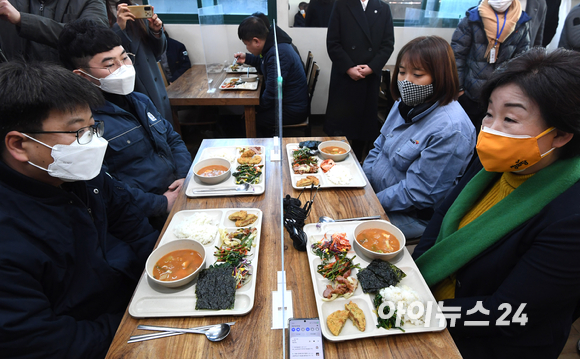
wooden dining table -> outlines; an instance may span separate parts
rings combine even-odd
[[[169,85],[166,89],[173,113],[173,124],[179,125],[177,110],[179,106],[227,106],[240,105],[244,106],[246,137],[251,138],[256,137],[256,115],[255,106],[259,105],[261,85],[264,79],[260,79],[256,90],[220,90],[219,86],[226,77],[233,77],[237,74],[228,74],[224,71],[210,74],[210,78],[213,80],[212,87],[217,89],[213,92],[208,92],[209,87],[208,82],[208,76],[205,65],[194,65],[189,69],[174,82]]]
[[[185,191],[188,181],[192,180],[191,170],[165,225],[164,232],[176,212],[183,210],[218,208],[259,208],[263,213],[260,242],[259,263],[255,277],[257,282],[253,309],[245,316],[134,318],[126,311],[106,357],[111,359],[126,358],[288,358],[288,334],[279,329],[272,329],[272,292],[278,289],[277,272],[284,270],[286,274],[286,289],[292,291],[293,316],[297,318],[310,318],[318,316],[313,286],[311,281],[307,254],[294,249],[292,240],[286,231],[282,237],[282,197],[288,194],[296,199],[301,192],[292,188],[288,159],[284,152],[286,144],[309,140],[345,139],[344,137],[316,138],[284,138],[281,150],[282,161],[271,162],[270,152],[275,146],[274,139],[207,139],[203,141],[194,161],[198,161],[203,150],[210,147],[261,145],[266,147],[265,193],[259,195],[186,198]],[[449,332],[445,329],[441,331],[366,338],[341,342],[323,341],[326,359],[341,358],[461,358]],[[334,218],[351,218],[378,214],[384,219],[388,219],[371,186],[367,183],[365,188],[324,189],[319,190],[306,223],[316,222],[319,217],[324,215]],[[133,335],[151,333],[137,329],[137,325],[144,324],[186,328],[235,321],[228,338],[219,342],[210,342],[202,335],[186,334],[129,344],[127,340]]]

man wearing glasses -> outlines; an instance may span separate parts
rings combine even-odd
[[[0,248],[0,357],[8,358],[104,358],[158,235],[124,186],[102,172],[101,167],[108,141],[103,138],[104,124],[94,120],[90,108],[104,102],[101,93],[86,81],[58,65],[9,62],[0,65],[0,135],[3,140],[0,151]]]
[[[172,126],[159,112],[149,98],[142,94],[133,91],[135,79],[134,61],[140,61],[122,47],[120,38],[110,29],[90,20],[78,20],[66,25],[59,40],[59,51],[61,62],[69,69],[101,89],[107,104],[92,109],[95,119],[105,123],[104,138],[110,143],[105,158],[104,169],[115,178],[126,184],[139,205],[156,228],[161,229],[177,197],[191,164],[191,156],[180,136],[173,130]]]

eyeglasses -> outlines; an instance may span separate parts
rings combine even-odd
[[[110,74],[111,74],[118,69],[123,65],[131,65],[135,64],[135,55],[131,53],[125,53],[123,54],[122,55],[122,59],[118,60],[119,59],[111,59],[106,62],[103,67],[86,67],[84,68],[95,69],[104,69],[108,70]]]
[[[81,145],[85,145],[91,142],[95,134],[98,137],[102,137],[104,133],[104,121],[95,121],[94,125],[83,127],[76,131],[25,131],[26,133],[31,134],[61,133],[75,133],[77,142]]]

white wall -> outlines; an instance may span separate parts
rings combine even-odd
[[[315,60],[321,69],[312,105],[312,114],[324,114],[326,110],[330,75],[331,63],[326,50],[326,28],[289,28],[287,19],[295,14],[295,9],[288,10],[288,0],[277,0],[277,18],[281,20],[278,25],[292,37],[294,43],[298,48],[304,61],[308,51],[312,51]],[[185,44],[188,51],[192,64],[204,64],[203,45],[199,25],[187,25],[167,24],[166,28],[171,37]],[[450,41],[454,28],[411,28],[395,27],[395,49],[387,64],[393,64],[400,48],[413,38],[424,35],[438,35]],[[231,59],[222,60],[233,60],[233,53],[239,51],[245,51],[245,47],[237,36],[237,25],[225,25],[227,37],[220,43],[211,44],[214,46],[226,47],[232,55]]]

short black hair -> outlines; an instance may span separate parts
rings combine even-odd
[[[49,117],[51,111],[73,112],[80,107],[87,106],[91,108],[98,107],[104,103],[104,99],[100,90],[90,82],[56,64],[17,61],[0,64],[0,135],[2,139],[1,154],[5,148],[4,140],[7,133],[14,130],[23,132],[30,131],[42,131],[42,122]]]
[[[79,19],[65,25],[65,26],[59,37],[58,46],[59,55],[61,63],[70,70],[76,69],[88,66],[88,62],[97,54],[109,51],[118,46],[122,45],[121,38],[110,29],[100,23],[87,19]]]
[[[269,29],[271,25],[270,22],[269,18],[264,13],[260,12],[256,12],[251,15],[260,18],[264,23],[268,29]]]
[[[266,40],[269,33],[269,30],[267,26],[261,18],[256,16],[252,15],[243,20],[240,24],[238,28],[238,35],[240,40],[246,41],[250,41],[255,37],[261,40]]]
[[[308,3],[304,2],[300,2],[298,6],[301,10],[306,8],[308,7]]]
[[[487,108],[491,94],[496,88],[514,83],[534,102],[538,105],[542,117],[548,126],[573,134],[573,138],[560,150],[560,158],[570,158],[580,155],[580,65],[580,52],[562,49],[558,49],[550,53],[544,48],[539,47],[532,49],[505,63],[494,72],[485,84],[482,90],[482,100]]]

